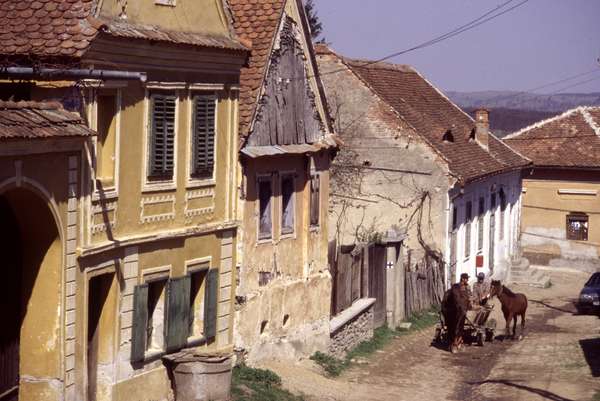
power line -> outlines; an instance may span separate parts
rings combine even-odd
[[[595,78],[588,79],[583,81],[577,82],[568,86],[562,88],[547,95],[553,95],[568,89],[585,84],[586,83],[594,81],[600,79],[600,77],[593,77]]]
[[[530,0],[523,0],[515,5],[501,12],[494,14],[494,13],[516,0],[509,0],[476,18],[446,33],[422,43],[404,50],[396,52],[373,61],[366,62],[361,66],[366,66],[388,60],[389,59],[413,51],[425,48],[441,42],[448,39],[475,28],[484,23],[499,17],[527,3]],[[346,71],[345,67],[339,69],[316,74],[319,76],[334,74],[339,72]],[[309,78],[313,76],[308,76]]]

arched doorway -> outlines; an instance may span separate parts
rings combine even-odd
[[[4,326],[0,333],[0,401],[59,399],[63,390],[57,385],[61,378],[61,334],[62,256],[62,246],[56,221],[45,200],[32,191],[21,188],[15,188],[0,194],[0,270],[3,284],[0,290],[0,315]]]

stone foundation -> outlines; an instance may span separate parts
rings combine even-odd
[[[329,354],[337,358],[344,358],[347,352],[354,348],[363,341],[368,341],[373,337],[374,327],[374,320],[373,309],[374,299],[364,299],[358,301],[347,310],[338,315],[331,322],[331,341],[329,347]]]

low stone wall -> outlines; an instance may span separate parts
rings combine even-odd
[[[329,354],[337,358],[344,358],[347,352],[355,347],[362,342],[369,340],[373,337],[374,327],[373,302],[364,302],[356,307],[353,304],[354,310],[349,311],[341,318],[345,318],[345,322],[332,323],[331,341],[329,347]]]

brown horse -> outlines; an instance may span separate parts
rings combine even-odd
[[[492,280],[491,285],[490,297],[497,296],[501,303],[503,312],[506,322],[506,337],[510,332],[510,322],[513,321],[512,339],[516,338],[516,328],[518,316],[521,316],[521,337],[524,333],[525,327],[525,317],[528,304],[526,296],[521,293],[515,293],[505,286],[498,280]]]
[[[450,289],[445,292],[442,302],[442,314],[448,330],[448,342],[449,350],[453,353],[457,352],[461,346],[463,341],[463,332],[465,320],[469,302],[468,298],[465,292],[461,289],[459,284],[454,284]]]

